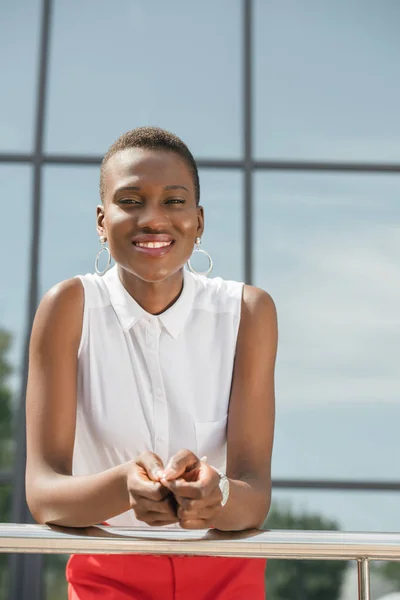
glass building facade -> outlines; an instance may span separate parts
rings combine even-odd
[[[0,348],[13,370],[2,384],[13,394],[13,438],[1,456],[0,487],[5,516],[14,522],[29,522],[24,493],[25,443],[24,404],[29,336],[34,313],[43,294],[56,282],[92,270],[98,245],[95,223],[100,160],[109,146],[121,133],[140,125],[159,125],[181,136],[198,160],[207,226],[202,246],[213,256],[216,276],[246,281],[270,291],[278,307],[280,342],[277,369],[277,412],[273,472],[273,501],[333,518],[346,530],[397,530],[400,512],[396,489],[398,474],[398,424],[400,420],[400,385],[398,375],[400,280],[397,273],[400,250],[400,81],[398,77],[400,3],[396,0],[335,0],[205,0],[201,2],[140,0],[3,0],[0,4],[0,177],[2,282],[0,292]],[[13,600],[45,598],[42,576],[47,558],[20,555],[10,557],[10,570],[3,583]],[[1,341],[7,332],[11,337],[11,348]]]

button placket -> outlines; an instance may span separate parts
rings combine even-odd
[[[157,321],[149,318],[146,323],[146,346],[151,350],[156,350],[158,345],[159,331],[157,327]]]
[[[160,361],[159,349],[161,330],[158,320],[154,319],[149,321],[146,325],[146,345],[150,351],[148,364],[150,373],[152,387],[153,401],[154,427],[154,450],[161,458],[165,463],[168,459],[169,442],[168,427],[168,408],[162,379]]]

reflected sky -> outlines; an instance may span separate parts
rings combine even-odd
[[[197,157],[237,158],[241,152],[241,0],[229,0],[190,2],[183,0],[132,2],[128,0],[116,0],[111,3],[86,0],[75,2],[55,0],[51,44],[49,79],[48,125],[45,145],[48,152],[104,153],[115,138],[127,130],[140,125],[158,125],[169,129],[183,138]]]
[[[38,66],[40,10],[42,4],[40,0],[1,0],[0,5],[0,70],[1,74],[0,95],[0,151],[25,152],[32,151],[34,128],[33,122],[35,113]]]
[[[242,12],[240,0],[225,0],[188,3],[183,0],[150,0],[144,4],[118,0],[112,4],[83,0],[78,3],[54,0],[51,31],[45,148],[48,152],[102,154],[119,134],[138,125],[153,124],[167,127],[185,139],[198,158],[239,158],[242,152]],[[400,122],[397,115],[400,98],[400,79],[396,76],[400,46],[398,30],[400,6],[397,0],[336,1],[254,0],[253,39],[254,77],[254,151],[257,158],[397,162],[400,155]],[[31,150],[35,107],[39,25],[40,21],[39,0],[6,0],[0,4],[0,63],[5,93],[0,95],[0,149],[12,151]]]
[[[27,298],[29,282],[30,237],[32,172],[31,167],[0,164],[1,215],[2,221],[0,240],[1,271],[0,300],[0,327],[12,333],[12,346],[10,354],[10,360],[15,370],[11,379],[13,390],[17,392],[22,360],[22,356],[27,313]]]
[[[400,3],[396,0],[352,0],[319,1],[311,0],[255,0],[254,8],[255,88],[255,153],[258,158],[318,160],[379,161],[399,162],[400,150],[400,122],[398,118],[398,109],[400,101],[400,80],[398,76],[400,49],[399,23],[400,19]]]
[[[255,283],[270,292],[277,303],[280,334],[276,389],[278,402],[274,473],[278,477],[392,479],[397,471],[398,441],[397,427],[400,417],[398,365],[400,322],[400,284],[398,274],[400,203],[400,178],[390,175],[338,175],[291,173],[258,173],[255,180]]]
[[[310,383],[305,393],[286,382],[282,390],[285,403],[296,405],[298,401],[313,405],[326,401],[375,400],[383,396],[387,400],[397,401],[399,388],[391,385],[398,380],[397,356],[399,325],[400,284],[398,276],[398,258],[400,250],[400,178],[394,175],[336,175],[281,173],[258,173],[255,180],[255,280],[258,285],[269,290],[279,306],[281,321],[281,368],[295,376],[298,386]],[[326,388],[324,394],[320,393],[322,382]]]

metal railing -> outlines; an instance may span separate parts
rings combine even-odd
[[[76,529],[39,525],[0,524],[0,553],[84,554],[88,553],[109,554],[147,554],[198,555],[255,558],[310,560],[355,560],[358,564],[358,600],[370,600],[370,584],[369,561],[374,560],[400,561],[400,533],[355,533],[323,531],[271,531],[255,530],[227,533],[214,530],[189,531],[178,529],[143,529],[104,527],[100,526],[83,529]]]

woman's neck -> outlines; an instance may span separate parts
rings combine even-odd
[[[157,282],[148,282],[141,279],[118,266],[118,272],[120,280],[128,292],[133,298],[144,310],[150,314],[156,315],[160,314],[169,308],[177,300],[181,293],[183,288],[183,269],[164,280]]]

